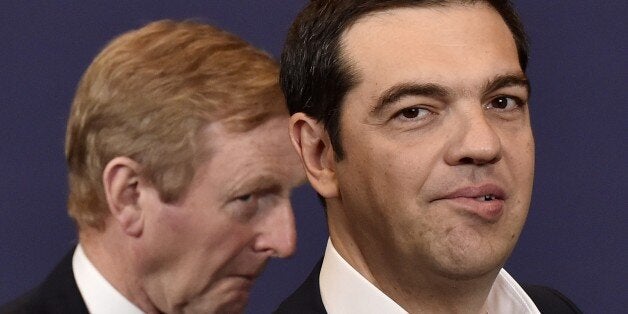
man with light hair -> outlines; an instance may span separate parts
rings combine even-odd
[[[251,286],[270,258],[290,256],[295,251],[296,231],[289,197],[292,189],[304,180],[302,168],[290,144],[286,126],[289,118],[278,82],[278,66],[270,56],[231,34],[211,26],[189,21],[181,22],[162,20],[118,36],[97,56],[81,78],[69,116],[66,139],[66,155],[69,168],[69,213],[78,226],[79,242],[40,286],[1,309],[2,313],[185,313],[243,312]]]

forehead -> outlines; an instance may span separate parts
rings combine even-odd
[[[268,155],[282,155],[281,150],[286,147],[292,148],[287,140],[288,136],[287,122],[290,117],[286,114],[280,114],[268,118],[251,129],[241,130],[235,127],[229,122],[220,120],[215,122],[209,123],[203,130],[201,134],[202,145],[210,152],[210,159],[222,155],[235,155],[239,156],[258,155],[265,157]]]
[[[514,38],[500,15],[491,7],[483,3],[466,5],[456,4],[441,6],[399,8],[372,13],[357,20],[341,37],[341,50],[343,58],[356,73],[359,82],[377,81],[378,87],[400,80],[427,80],[449,85],[458,83],[485,82],[486,77],[508,72],[513,73],[521,72]]]
[[[294,165],[299,164],[290,142],[287,125],[289,117],[287,114],[282,114],[270,118],[254,128],[243,132],[235,131],[219,121],[210,124],[204,128],[201,136],[203,148],[208,152],[201,168],[207,170],[200,173],[210,173],[214,183],[223,189],[228,188],[232,189],[249,181],[255,181],[259,178],[264,178],[270,182],[288,186],[297,184],[303,179],[299,176],[295,176]]]

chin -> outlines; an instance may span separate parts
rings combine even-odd
[[[213,303],[209,304],[199,305],[192,307],[187,308],[184,312],[189,313],[225,313],[234,314],[243,313],[245,309],[247,304],[247,300],[230,300],[219,304]]]
[[[217,309],[214,313],[235,314],[240,313],[244,313],[244,309],[246,308],[246,302],[241,302],[243,303],[232,303],[226,304]]]
[[[246,290],[234,290],[236,291],[231,291],[222,299],[222,303],[216,308],[215,313],[243,313],[249,300],[250,291]]]
[[[227,289],[219,291],[213,291],[215,293],[206,294],[190,303],[183,312],[188,313],[243,313],[248,303],[249,297],[249,291],[245,289]]]
[[[468,232],[463,232],[459,237],[449,238],[440,252],[433,252],[435,257],[435,267],[440,274],[446,278],[458,280],[465,280],[483,277],[499,271],[505,262],[511,250],[505,247],[500,243],[493,243],[489,240],[474,234],[468,234]]]
[[[481,278],[492,275],[496,275],[501,267],[501,264],[487,263],[487,261],[475,261],[469,260],[464,263],[450,264],[441,264],[437,266],[437,272],[443,277],[453,280],[462,281]]]

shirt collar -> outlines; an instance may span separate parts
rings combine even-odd
[[[319,278],[321,298],[328,313],[332,314],[341,313],[360,313],[369,314],[384,313],[397,314],[408,313],[404,309],[366,279],[347,262],[336,250],[329,239],[327,245]],[[488,313],[540,314],[534,303],[520,286],[505,270],[501,269],[489,293],[487,303]]]
[[[139,314],[143,313],[139,308],[127,299],[108,282],[89,260],[85,254],[80,243],[75,250],[73,257],[72,264],[73,271],[77,285],[84,301],[90,313],[95,314],[110,314],[114,313],[131,314]]]

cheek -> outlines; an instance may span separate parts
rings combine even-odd
[[[518,129],[517,131],[509,132],[505,132],[501,135],[504,154],[513,162],[514,169],[522,174],[533,174],[534,166],[535,144],[531,130],[529,127],[524,129]]]
[[[397,203],[397,210],[409,211],[409,215],[417,215],[421,214],[421,209],[427,206],[427,199],[434,187],[442,178],[446,173],[443,170],[437,153],[431,152],[429,147],[420,150],[414,149],[401,150],[399,149],[381,158],[386,162],[386,167],[381,171],[379,180],[378,189],[372,192],[378,194],[383,198],[387,198],[390,203]]]
[[[535,160],[534,144],[531,137],[528,139],[524,139],[510,144],[505,151],[506,161],[509,168],[509,172],[511,173],[511,179],[517,186],[517,190],[521,191],[522,198],[530,198],[534,174]]]
[[[180,274],[180,279],[185,278],[186,283],[192,287],[190,295],[196,298],[201,291],[206,291],[211,294],[215,292],[215,286],[220,284],[223,280],[229,276],[233,275],[235,269],[241,267],[243,263],[247,261],[249,256],[245,253],[252,237],[245,233],[240,232],[237,228],[231,228],[227,230],[218,230],[214,233],[208,234],[204,240],[194,247],[187,247],[179,257],[181,262],[177,267],[186,274]],[[208,291],[206,287],[212,287]]]
[[[191,216],[188,212],[187,216],[175,214],[165,217],[160,232],[161,249],[167,256],[163,258],[177,260],[177,264],[187,265],[189,271],[202,273],[206,278],[226,266],[245,246],[250,237],[247,229],[219,214],[199,216]],[[182,272],[187,267],[183,266]]]
[[[192,219],[184,209],[172,206],[166,205],[158,210],[152,211],[153,215],[147,215],[145,218],[144,228],[142,236],[142,259],[150,265],[149,269],[157,268],[161,270],[166,269],[170,269],[188,259],[200,246],[202,239],[199,235],[200,230],[197,224],[197,219]]]
[[[217,228],[207,233],[198,250],[204,255],[202,263],[214,262],[212,264],[218,265],[217,268],[227,267],[233,260],[238,259],[247,248],[253,244],[254,236],[253,231],[248,228],[233,224],[231,225],[225,225],[220,228]]]
[[[419,218],[424,214],[421,208],[425,207],[431,187],[429,183],[431,175],[440,173],[438,162],[438,152],[434,152],[435,147],[427,147],[419,145],[404,145],[384,141],[375,149],[361,152],[353,151],[347,154],[347,159],[339,164],[338,172],[339,188],[347,208],[354,208],[359,211],[368,208],[372,208],[370,218],[377,220],[382,224],[382,220],[388,221],[385,225],[398,227]],[[374,221],[376,226],[378,221]]]

